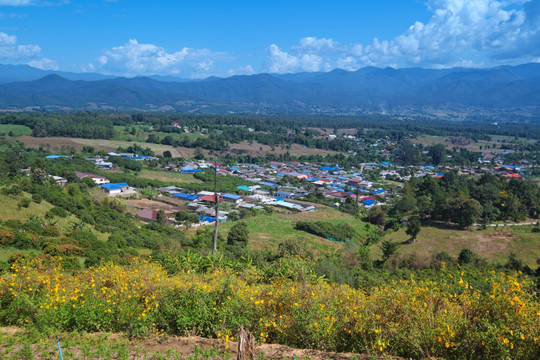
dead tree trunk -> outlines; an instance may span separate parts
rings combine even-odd
[[[255,360],[255,343],[253,334],[245,330],[242,324],[239,335],[238,348],[238,353],[237,360]]]

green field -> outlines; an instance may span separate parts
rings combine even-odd
[[[271,215],[261,215],[249,218],[245,220],[248,225],[249,234],[249,247],[255,250],[269,250],[276,251],[279,244],[285,240],[296,240],[316,255],[321,253],[326,254],[344,247],[344,243],[331,241],[306,232],[294,229],[294,223],[297,221],[308,221],[323,220],[335,224],[346,223],[350,225],[360,234],[365,234],[364,224],[360,221],[349,215],[327,207],[321,207],[316,212],[300,213],[293,214],[277,212]],[[229,222],[223,225],[223,233],[227,233],[230,228],[234,223]]]
[[[32,135],[32,129],[24,125],[2,124],[0,124],[0,135],[3,134],[13,136]]]
[[[407,257],[412,256],[417,257],[419,261],[427,261],[436,253],[444,251],[456,258],[463,248],[468,248],[487,260],[504,264],[511,253],[515,253],[519,259],[532,268],[537,268],[536,260],[540,258],[540,237],[538,233],[532,233],[532,226],[505,227],[501,226],[496,228],[464,230],[448,228],[443,226],[424,226],[421,230],[415,243],[402,245],[398,248],[396,256]],[[405,234],[405,229],[400,229],[399,231],[388,235],[384,238],[397,242],[402,243],[408,240],[409,236]],[[377,253],[378,249],[377,244],[372,252]]]
[[[54,206],[44,200],[39,204],[31,202],[28,208],[20,208],[19,210],[17,205],[20,199],[24,197],[31,198],[31,194],[23,193],[15,198],[0,194],[0,221],[14,220],[25,221],[31,216],[36,216],[44,218],[46,212]],[[74,215],[70,215],[65,218],[55,218],[54,220],[58,228],[63,232],[69,231],[71,228],[71,224],[78,221],[77,217]],[[106,241],[109,235],[109,234],[99,232],[94,230],[92,225],[88,225],[96,235],[99,240]],[[4,252],[10,250],[3,249]],[[2,257],[0,252],[0,262]]]
[[[143,169],[138,176],[144,178],[154,180],[159,180],[165,182],[191,183],[202,183],[202,181],[194,178],[193,174],[182,174],[178,172],[169,172],[157,170]]]

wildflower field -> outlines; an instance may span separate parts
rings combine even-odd
[[[152,261],[135,260],[123,265],[108,263],[88,269],[69,272],[62,270],[61,259],[41,257],[16,261],[0,279],[0,326],[14,325],[26,327],[48,335],[58,331],[123,332],[133,337],[152,335],[195,335],[222,339],[225,345],[234,339],[241,325],[253,332],[259,343],[272,343],[331,351],[393,355],[414,358],[436,357],[449,358],[540,359],[540,304],[529,279],[518,273],[510,274],[492,271],[480,276],[461,269],[450,269],[443,266],[437,273],[437,280],[423,281],[414,277],[367,289],[355,289],[346,285],[330,284],[314,274],[311,261],[293,257],[284,258],[267,268],[259,269],[248,263],[227,263],[219,259],[186,254],[170,260],[165,267]]]

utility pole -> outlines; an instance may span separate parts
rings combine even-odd
[[[218,233],[219,221],[219,195],[217,192],[217,161],[215,161],[214,164],[214,193],[216,205],[215,206],[215,226],[214,230],[213,243],[212,256],[216,256],[217,248]]]

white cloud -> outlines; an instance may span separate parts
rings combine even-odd
[[[238,68],[229,69],[227,73],[228,73],[229,76],[240,75],[252,75],[256,73],[252,66],[250,65],[246,65],[248,66],[236,67]]]
[[[40,46],[32,44],[18,44],[17,38],[16,36],[7,34],[3,32],[0,32],[0,60],[6,62],[19,64],[24,63],[37,68],[47,70],[58,70],[58,64],[53,60],[42,57]]]
[[[17,40],[16,36],[7,34],[2,32],[0,32],[0,47],[10,46],[15,45],[15,44]]]
[[[281,51],[277,45],[273,44],[266,49],[269,54],[271,65],[270,63],[269,71],[273,73],[288,73],[293,72],[298,70],[298,65],[299,61],[297,57],[289,55],[288,53]]]
[[[334,51],[342,46],[340,44],[331,39],[311,37],[305,37],[300,40],[298,45],[293,47],[293,49],[301,50],[318,53],[323,52]]]
[[[9,60],[19,60],[31,58],[37,58],[41,56],[41,48],[37,45],[30,44],[22,45],[17,45],[17,37],[13,35],[9,35],[3,32],[0,32],[0,59]]]
[[[172,53],[167,52],[165,48],[152,44],[141,44],[135,39],[131,39],[125,44],[108,50],[101,56],[96,59],[98,63],[96,66],[106,72],[129,76],[157,74],[180,74],[195,77],[205,77],[211,74],[216,60],[226,60],[227,56],[223,53],[213,52],[207,49],[196,49],[184,47],[179,51]]]
[[[355,70],[362,66],[397,67],[419,66],[439,68],[458,66],[468,66],[472,67],[492,65],[498,62],[517,63],[531,61],[540,56],[540,0],[427,0],[427,7],[434,14],[426,23],[416,22],[400,35],[392,39],[374,39],[371,44],[342,44],[332,39],[310,37],[300,38],[299,43],[286,50],[273,43],[267,50],[269,63],[267,71],[281,73],[299,71],[318,71],[335,68]]]
[[[27,63],[30,66],[44,70],[58,70],[59,68],[58,64],[53,60],[46,58],[40,58],[42,59],[33,60]]]
[[[325,61],[323,55],[318,55],[323,53],[325,48],[329,49],[327,39],[321,39],[327,43],[319,42],[314,38],[305,38],[301,40],[299,47],[293,47],[294,54],[290,54],[280,49],[277,45],[273,44],[266,48],[270,63],[267,70],[271,73],[290,73],[300,71],[313,72],[324,71],[328,71],[332,68],[329,63]],[[305,49],[317,50],[315,51],[305,51]],[[303,40],[308,39],[307,42]]]

